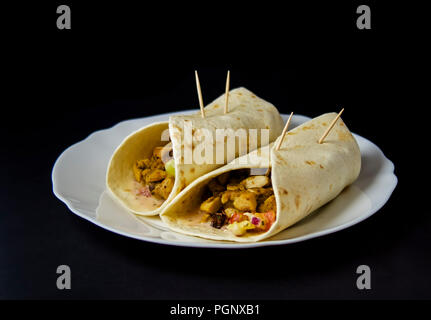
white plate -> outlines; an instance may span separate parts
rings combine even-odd
[[[345,190],[335,199],[299,223],[264,241],[256,243],[238,243],[208,240],[176,233],[167,229],[158,217],[146,217],[136,216],[119,206],[105,191],[105,176],[108,162],[114,150],[128,134],[153,122],[166,120],[173,113],[125,121],[118,124],[111,128],[95,132],[84,140],[66,149],[57,160],[52,171],[53,190],[55,195],[66,204],[72,212],[103,228],[119,234],[133,238],[162,244],[197,247],[240,248],[287,244],[302,241],[338,231],[360,222],[369,217],[377,211],[386,203],[397,184],[397,178],[394,174],[394,166],[376,145],[361,136],[354,135],[360,147],[362,158],[362,167],[360,175],[356,182]],[[292,128],[310,119],[310,118],[296,114],[292,119]],[[195,110],[177,112],[181,114],[196,112]],[[286,121],[288,115],[282,115]]]

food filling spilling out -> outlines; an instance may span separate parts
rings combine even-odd
[[[250,175],[250,169],[243,169],[225,173],[211,180],[208,184],[204,192],[202,202],[199,210],[205,214],[202,222],[208,222],[213,227],[218,229],[225,228],[237,236],[242,236],[248,233],[255,233],[267,231],[275,221],[276,217],[276,202],[270,178],[266,175]]]
[[[170,143],[165,146],[159,147],[155,147],[150,158],[141,159],[136,161],[133,166],[134,179],[143,186],[139,190],[139,194],[145,197],[152,197],[163,201],[167,199],[173,188],[175,180],[175,165],[173,157],[172,144]]]

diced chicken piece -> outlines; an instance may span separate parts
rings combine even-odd
[[[147,173],[142,173],[143,171],[144,170],[150,167],[151,163],[152,162],[148,159],[142,159],[136,161],[133,166],[133,173],[136,181],[138,182],[142,182],[145,177],[145,174]]]
[[[221,194],[221,200],[222,204],[226,204],[229,201],[234,199],[234,197],[238,196],[240,193],[241,192],[228,190]]]
[[[150,173],[151,171],[151,169],[145,169],[141,171],[141,181],[142,183],[146,182],[146,175]]]
[[[209,213],[205,213],[205,215],[204,213],[201,219],[201,223],[204,223],[208,221],[210,217],[210,214]]]
[[[210,190],[212,193],[216,193],[224,191],[226,189],[216,180],[218,179],[212,179],[208,184],[208,186]]]
[[[136,163],[137,167],[141,169],[149,168],[151,164],[151,163],[150,159],[140,159],[142,160],[137,160]]]
[[[161,159],[157,158],[153,158],[151,162],[150,167],[152,169],[159,169],[164,170],[165,167],[163,161]]]
[[[153,150],[153,157],[156,158],[161,159],[162,157],[162,152],[164,147],[155,147]]]
[[[270,183],[270,179],[266,176],[262,175],[258,176],[251,176],[245,179],[240,183],[245,186],[245,188],[249,189],[250,188],[261,188],[266,186]]]
[[[247,191],[243,192],[241,192],[238,196],[233,199],[233,203],[234,207],[240,211],[245,212],[254,212],[256,209],[257,203],[255,194],[251,192]]]
[[[231,191],[225,191],[227,192],[223,192],[221,196],[221,200],[222,204],[223,204],[227,203],[230,199],[230,197]]]
[[[276,212],[276,202],[275,195],[273,195],[269,197],[260,205],[259,204],[258,211],[261,212],[265,212],[272,211]]]
[[[247,190],[254,193],[258,196],[269,196],[273,194],[273,189],[271,188],[250,188]]]
[[[219,196],[213,196],[204,201],[200,206],[200,210],[210,213],[215,213],[219,210],[222,205],[221,201]]]
[[[147,167],[145,161],[145,160],[149,160],[147,159],[143,159],[141,160],[137,160],[135,164],[137,168],[141,169],[145,169]]]
[[[223,204],[224,211],[225,210],[231,208],[237,211],[237,208],[236,210],[233,204],[233,201],[228,201],[227,203]]]
[[[247,190],[256,194],[256,196],[258,204],[259,204],[266,200],[269,196],[273,195],[273,189],[271,188],[249,188],[251,189],[247,189]]]
[[[151,164],[151,160],[149,159],[144,159],[143,162],[146,168],[150,168]]]
[[[230,174],[230,172],[227,172],[222,174],[217,177],[217,181],[222,185],[226,185],[227,182],[229,178]]]
[[[134,163],[133,168],[133,172],[135,179],[137,182],[141,182],[142,178],[142,174],[141,176],[142,169],[139,166],[138,161]]]
[[[165,170],[156,169],[147,174],[145,178],[147,183],[153,182],[160,181],[166,178],[167,175]]]
[[[174,178],[169,176],[170,177],[167,177],[160,183],[156,185],[154,189],[154,193],[158,195],[162,198],[166,200],[171,192],[174,185],[175,180]]]
[[[245,189],[244,185],[238,184],[228,184],[226,188],[227,190],[236,191],[241,191],[245,190]]]

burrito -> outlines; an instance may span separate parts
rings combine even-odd
[[[283,128],[283,121],[277,109],[270,103],[260,98],[245,88],[237,88],[229,92],[229,99],[228,112],[224,114],[225,95],[221,96],[205,107],[205,117],[203,118],[200,112],[192,115],[170,116],[169,121],[155,123],[140,129],[128,136],[115,151],[109,163],[106,178],[107,188],[116,200],[131,212],[140,215],[158,215],[166,205],[172,201],[179,192],[196,179],[209,172],[225,165],[232,160],[251,151],[274,141],[280,134]],[[232,135],[233,132],[234,139],[227,145],[234,145],[234,148],[226,148],[226,143]],[[224,129],[229,132],[220,133]]]
[[[317,142],[337,114],[329,113],[313,119],[287,132],[278,151],[275,146],[279,138],[272,144],[236,159],[225,166],[211,172],[194,181],[176,197],[177,198],[162,211],[161,218],[172,230],[185,234],[217,240],[224,240],[240,242],[253,242],[262,240],[271,236],[294,224],[333,199],[347,186],[354,182],[360,173],[361,159],[358,143],[340,117],[322,144]]]

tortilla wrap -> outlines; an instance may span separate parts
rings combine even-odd
[[[190,235],[217,240],[226,240],[240,242],[255,242],[269,237],[294,224],[336,197],[347,186],[354,182],[359,174],[361,166],[361,158],[358,144],[340,117],[322,144],[317,143],[319,139],[335,117],[336,113],[328,113],[313,119],[289,131],[285,137],[279,150],[275,150],[275,146],[279,138],[271,145],[252,152],[260,160],[253,164],[241,164],[241,159],[251,155],[243,156],[216,170],[196,180],[178,195],[175,200],[166,207],[161,214],[161,218],[172,230]],[[269,164],[271,168],[271,180],[276,203],[276,216],[275,221],[267,231],[262,233],[254,233],[250,232],[241,236],[236,236],[225,228],[218,229],[196,218],[205,185],[213,178],[230,171],[247,168],[267,168]]]
[[[184,152],[186,142],[192,146],[191,150],[195,150],[204,137],[204,131],[209,132],[215,137],[216,129],[245,129],[248,135],[249,129],[268,129],[269,140],[266,144],[275,140],[280,134],[283,128],[283,121],[277,109],[270,103],[258,97],[245,88],[239,88],[229,91],[229,108],[228,113],[224,114],[225,95],[221,96],[205,107],[205,118],[202,118],[200,111],[193,115],[171,116],[168,121],[156,123],[140,129],[127,137],[115,151],[109,163],[106,178],[107,188],[116,200],[131,212],[140,215],[158,215],[167,204],[171,202],[180,191],[197,178],[209,172],[226,164],[238,156],[259,148],[261,144],[260,135],[254,146],[247,137],[235,138],[238,145],[242,143],[247,146],[245,150],[236,149],[234,154],[224,153],[224,157],[217,164],[212,161],[207,161],[213,164],[191,162],[187,164],[184,158]],[[132,170],[134,162],[140,159],[150,157],[155,147],[165,145],[168,141],[161,141],[162,134],[168,129],[172,144],[175,167],[175,182],[171,192],[166,200],[159,206],[151,210],[145,205],[136,200],[136,195],[132,191],[135,182]],[[193,127],[191,142],[185,141],[185,125]],[[218,146],[215,138],[212,144],[214,150]],[[212,160],[216,160],[216,152],[214,151]]]

